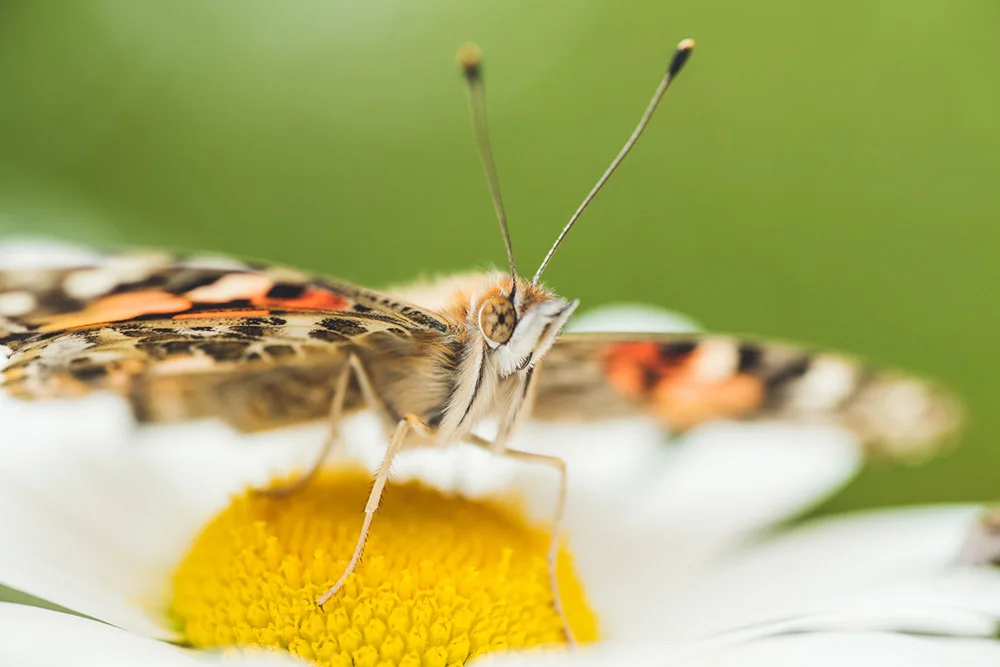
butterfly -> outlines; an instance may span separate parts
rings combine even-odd
[[[837,425],[856,433],[872,454],[906,459],[933,451],[956,428],[960,415],[957,401],[943,389],[909,375],[883,370],[836,353],[807,351],[799,346],[720,335],[561,332],[579,302],[562,298],[540,282],[541,275],[570,228],[635,143],[666,90],[692,53],[693,41],[683,41],[633,135],[561,233],[531,281],[517,273],[486,126],[480,57],[471,47],[459,54],[470,92],[474,128],[508,254],[510,271],[464,274],[383,292],[268,264],[224,262],[221,266],[164,251],[108,254],[92,264],[59,269],[0,272],[0,344],[10,350],[2,390],[23,400],[75,396],[101,390],[117,391],[127,399],[140,423],[216,418],[249,432],[326,419],[330,430],[312,470],[290,485],[267,491],[284,496],[305,483],[339,440],[338,427],[344,415],[367,408],[379,414],[386,426],[388,444],[367,505],[357,545],[343,573],[319,603],[333,596],[358,564],[394,457],[407,446],[467,442],[508,456],[553,466],[562,478],[550,559],[554,603],[562,614],[553,566],[566,490],[566,467],[559,458],[514,450],[507,445],[522,420],[579,421],[634,417],[653,418],[675,434],[715,419],[770,420]],[[476,428],[489,418],[500,425],[492,440],[480,436]]]

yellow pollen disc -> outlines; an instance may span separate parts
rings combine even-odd
[[[172,611],[189,643],[195,647],[244,646],[277,647],[322,665],[442,667],[461,664],[483,653],[565,643],[562,624],[553,606],[546,557],[551,533],[527,525],[520,511],[506,503],[473,501],[449,496],[416,482],[387,487],[360,565],[338,593],[320,610],[315,601],[340,577],[354,548],[371,484],[370,476],[359,468],[344,468],[319,475],[304,489],[286,499],[272,499],[248,493],[238,497],[203,529],[175,575]],[[596,640],[597,626],[567,552],[559,555],[558,577],[563,603],[576,638],[583,642]]]

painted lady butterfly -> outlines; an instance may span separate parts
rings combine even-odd
[[[468,48],[459,56],[468,80],[476,132],[510,258],[510,273],[467,274],[387,294],[283,268],[251,264],[215,268],[166,253],[114,254],[91,266],[45,270],[0,272],[0,343],[12,351],[2,377],[5,391],[24,399],[73,396],[109,389],[127,396],[139,422],[158,422],[216,417],[245,432],[328,418],[331,428],[317,467],[336,442],[340,416],[360,409],[375,409],[394,430],[368,504],[358,545],[345,572],[319,603],[333,595],[357,564],[394,455],[405,445],[467,441],[503,454],[553,465],[562,475],[559,518],[565,494],[565,467],[560,459],[508,449],[507,442],[521,419],[584,420],[652,416],[676,434],[713,419],[778,420],[839,425],[859,435],[871,453],[903,458],[925,454],[957,427],[957,402],[928,383],[900,374],[883,371],[836,354],[808,352],[798,347],[712,335],[559,333],[577,306],[539,284],[539,277],[569,228],[634,144],[665,91],[692,51],[693,41],[683,41],[633,136],[567,225],[531,282],[516,273],[486,130],[478,53]],[[475,427],[487,416],[499,419],[499,431],[491,442],[475,434]]]

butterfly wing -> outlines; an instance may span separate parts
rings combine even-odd
[[[434,391],[418,393],[408,383],[430,375],[428,348],[448,351],[448,324],[436,315],[383,294],[277,267],[216,268],[189,265],[179,258],[160,255],[114,255],[93,266],[53,270],[0,272],[0,344],[12,350],[2,374],[4,391],[25,399],[72,396],[110,389],[128,396],[140,420],[157,421],[219,416],[245,431],[268,428],[322,417],[329,409],[333,384],[351,353],[361,358],[379,393],[389,400],[399,398],[431,415],[439,398]],[[358,387],[353,383],[346,407],[360,406]]]
[[[860,437],[872,453],[904,458],[919,456],[934,450],[956,432],[962,416],[956,399],[925,381],[900,373],[882,370],[846,356],[806,350],[793,345],[745,340],[730,337],[709,335],[567,333],[558,340],[538,368],[533,418],[552,420],[598,419],[642,415],[652,416],[676,433],[715,419],[784,421],[812,424],[829,424],[845,427]]]

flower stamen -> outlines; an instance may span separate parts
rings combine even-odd
[[[481,502],[450,496],[417,482],[387,486],[378,521],[366,544],[365,558],[335,597],[321,609],[315,602],[343,570],[357,538],[357,519],[369,491],[370,477],[362,468],[350,467],[321,473],[304,489],[289,499],[273,499],[247,491],[205,527],[175,574],[171,611],[193,647],[249,646],[281,648],[322,665],[458,665],[485,653],[538,646],[566,644],[562,621],[554,606],[547,561],[550,534],[526,524],[521,511],[499,501]],[[587,605],[568,552],[560,550],[557,572],[564,609],[574,635],[583,642],[597,639],[596,619]]]

